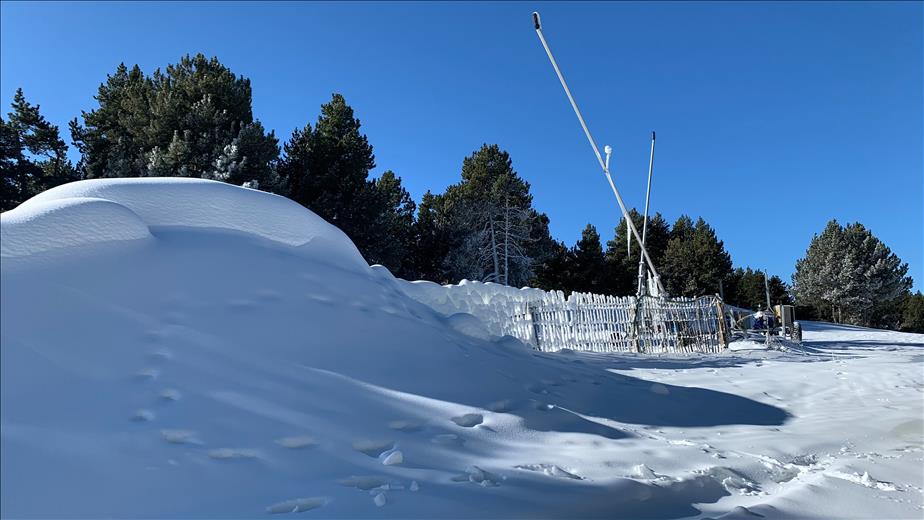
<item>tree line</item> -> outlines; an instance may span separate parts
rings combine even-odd
[[[548,216],[534,207],[529,183],[515,171],[510,155],[496,144],[485,144],[462,160],[460,179],[441,193],[426,192],[417,204],[391,169],[374,178],[369,173],[377,167],[374,152],[351,106],[336,92],[321,108],[317,120],[293,131],[283,143],[253,115],[250,79],[235,74],[217,60],[198,54],[146,75],[138,66],[119,65],[97,89],[96,107],[71,120],[68,131],[81,159],[72,165],[60,133],[18,89],[6,119],[0,117],[1,210],[8,210],[41,191],[72,180],[114,177],[177,176],[206,178],[251,187],[289,197],[345,231],[370,263],[381,263],[399,277],[449,283],[465,278],[518,286],[528,285],[549,289],[623,295],[636,293],[639,255],[637,244],[627,244],[627,224],[622,220],[604,249],[599,232],[589,223],[572,248],[550,236]],[[768,279],[772,304],[798,302],[801,316],[865,325],[924,330],[924,295],[911,293],[907,266],[861,224],[842,226],[833,220],[797,263],[791,287],[774,275]],[[657,214],[648,218],[646,245],[669,294],[691,296],[721,293],[726,302],[749,309],[766,306],[763,271],[736,267],[714,229],[703,219],[683,215],[671,224]],[[639,230],[644,217],[633,209],[630,216]]]

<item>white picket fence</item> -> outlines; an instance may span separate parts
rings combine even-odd
[[[559,291],[546,293],[521,304],[510,318],[506,332],[545,351],[567,349],[602,352],[675,353],[716,353],[728,347],[721,300],[715,297],[661,299],[653,297],[617,297],[585,293],[573,293],[567,298]]]

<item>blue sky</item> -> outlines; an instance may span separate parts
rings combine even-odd
[[[643,206],[650,130],[659,132],[652,205],[672,222],[682,213],[703,217],[715,227],[737,265],[766,268],[788,280],[796,260],[829,219],[863,222],[910,265],[916,288],[924,287],[924,105],[924,9],[921,2],[511,3],[2,3],[0,14],[0,93],[6,106],[18,86],[64,131],[68,120],[96,106],[91,96],[120,61],[153,71],[190,52],[216,56],[234,71],[252,79],[255,115],[282,139],[317,116],[320,104],[339,91],[354,108],[375,150],[378,168],[395,170],[417,201],[426,190],[440,191],[458,179],[462,159],[485,142],[498,144],[509,152],[520,175],[531,183],[536,207],[550,215],[553,236],[573,245],[585,223],[592,222],[608,240],[618,219],[618,209],[531,26],[530,11],[541,10],[545,33],[598,142],[614,147],[613,173],[628,205]]]

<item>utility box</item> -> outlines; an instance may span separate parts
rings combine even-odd
[[[787,336],[791,339],[794,339],[793,328],[794,328],[795,318],[794,306],[790,305],[774,305],[773,311],[777,318],[780,325],[780,336]]]

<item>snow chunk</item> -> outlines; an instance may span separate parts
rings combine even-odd
[[[535,472],[539,472],[551,477],[564,478],[578,480],[582,480],[584,478],[572,472],[565,470],[558,466],[553,464],[523,464],[514,466],[515,468]]]
[[[844,480],[867,487],[889,492],[897,490],[896,486],[890,482],[880,481],[871,477],[868,472],[864,471],[862,475],[856,472],[850,473],[846,473],[838,471],[829,471],[827,474],[828,476]]]
[[[403,463],[403,452],[396,450],[388,454],[383,460],[381,464],[388,465],[398,465]]]
[[[639,464],[634,466],[632,472],[632,477],[640,479],[655,479],[659,478],[659,475],[655,473],[652,469],[645,464]]]
[[[0,254],[3,258],[22,257],[49,250],[94,243],[134,241],[152,237],[147,224],[130,209],[113,201],[96,198],[81,197],[75,198],[41,200],[31,199],[13,210],[2,213],[0,220]]]

